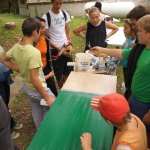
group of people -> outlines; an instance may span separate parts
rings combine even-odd
[[[116,126],[117,130],[114,140],[114,143],[112,149],[132,149],[141,150],[147,148],[147,144],[148,141],[148,147],[150,147],[150,94],[149,96],[150,91],[149,89],[150,81],[149,66],[150,58],[149,60],[150,46],[150,13],[145,7],[141,6],[137,6],[131,10],[127,16],[127,19],[129,19],[132,29],[136,36],[135,44],[131,44],[129,48],[121,49],[114,49],[99,47],[98,46],[91,48],[90,52],[95,55],[102,53],[115,57],[119,58],[120,60],[124,59],[127,60],[127,67],[125,72],[126,74],[125,82],[126,90],[125,96],[127,100],[130,107],[129,111],[143,121],[140,123],[133,123],[132,128],[128,125],[133,122],[131,120],[129,124],[122,116],[122,122],[118,122],[109,119],[107,115],[111,115],[112,112],[105,114],[101,108],[104,101],[98,100],[97,104],[99,108],[97,109],[102,115],[105,119],[112,123]],[[90,134],[86,133],[81,136],[82,145],[84,150],[87,150],[91,149],[91,138]],[[142,122],[146,125],[146,129],[142,128],[138,128],[139,127]],[[140,133],[137,137],[133,137],[136,133],[137,128]],[[130,140],[124,139],[126,137],[126,133],[128,133],[128,137],[132,137]],[[136,129],[134,132],[130,133],[130,129]],[[144,137],[140,140],[138,140],[138,136]],[[114,102],[111,106],[116,109]],[[124,131],[122,130],[125,124],[126,130]],[[120,131],[121,137],[119,138],[118,132]],[[113,97],[109,97],[109,99],[113,100]],[[122,107],[119,103],[117,107]],[[126,112],[123,112],[125,117]],[[123,132],[121,134],[120,128]],[[146,137],[147,135],[147,143],[145,137]],[[115,143],[116,148],[113,147]],[[121,141],[121,146],[119,145]],[[118,116],[114,116],[114,118]],[[122,141],[119,140],[122,139]]]
[[[127,37],[125,44],[121,47],[124,49],[108,49],[107,46],[106,39],[117,32],[118,28],[115,24],[105,21],[100,17],[101,13],[97,7],[90,8],[88,12],[89,18],[88,23],[74,29],[74,33],[78,36],[83,37],[86,39],[85,51],[88,50],[95,55],[102,53],[122,59],[128,59],[125,63],[124,70],[125,80],[127,91],[125,95],[126,99],[118,93],[111,94],[101,97],[94,97],[91,102],[91,106],[94,110],[98,110],[107,121],[115,126],[117,130],[112,148],[112,150],[119,150],[123,149],[128,150],[147,150],[147,143],[146,132],[144,124],[146,125],[148,140],[150,139],[149,135],[150,133],[150,115],[149,84],[150,77],[148,72],[149,70],[149,56],[150,20],[150,12],[141,6],[136,6],[127,16],[124,26],[124,32]],[[57,89],[62,87],[73,67],[67,67],[67,62],[73,61],[72,60],[71,56],[62,51],[63,46],[72,43],[70,27],[69,25],[70,17],[66,11],[61,10],[61,6],[64,0],[52,0],[52,7],[50,11],[44,14],[42,18],[38,17],[32,18],[30,17],[25,19],[22,25],[23,38],[8,51],[6,53],[2,52],[0,54],[0,61],[12,70],[20,73],[23,78],[23,90],[28,96],[32,109],[32,115],[37,130],[40,125],[46,113],[54,102],[57,95]],[[88,150],[92,149],[91,135],[88,133],[83,133],[80,138],[82,147],[83,150]],[[45,100],[48,105],[49,106],[41,105],[41,99]],[[106,28],[113,29],[107,36],[106,32]],[[11,141],[8,145],[5,140],[1,141],[10,147]],[[86,36],[81,32],[86,31]],[[127,136],[131,137],[128,140]],[[5,147],[5,150],[10,149]]]

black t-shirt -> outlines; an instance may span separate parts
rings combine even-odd
[[[106,40],[106,35],[107,37],[106,30],[105,21],[103,21],[97,26],[93,26],[89,21],[87,24],[86,40],[86,45],[85,50],[89,50],[90,47],[98,46],[103,47],[107,47],[107,43],[105,42]]]

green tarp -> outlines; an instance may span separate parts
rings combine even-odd
[[[91,99],[94,95],[93,94],[85,93],[80,93],[68,91],[61,91],[55,102],[47,114],[45,118],[30,144],[28,148],[28,150],[81,150],[80,135],[85,132],[87,132],[91,133],[92,137],[92,146],[93,150],[110,150],[111,148],[112,141],[113,127],[108,124],[101,116],[98,112],[91,109],[90,104]]]

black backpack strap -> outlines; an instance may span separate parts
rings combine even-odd
[[[50,28],[51,22],[51,17],[49,12],[46,13],[48,25],[49,29]]]
[[[46,13],[48,25],[49,29],[50,28],[51,22],[51,17],[49,12]],[[65,23],[67,19],[67,16],[65,12],[65,11],[62,10],[63,15],[65,19]]]
[[[65,11],[62,10],[63,16],[64,14],[65,21],[66,23],[67,17],[67,16],[65,12]]]

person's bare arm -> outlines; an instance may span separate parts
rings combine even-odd
[[[150,125],[150,108],[149,110],[144,116],[142,120],[144,123],[145,124]]]
[[[54,76],[54,72],[53,71],[49,72],[46,76],[45,74],[45,80],[46,80],[53,77]]]
[[[50,44],[53,48],[58,50],[59,52],[60,49],[57,45],[52,39],[48,38],[49,36],[49,31],[50,30],[46,29],[45,33],[44,33],[46,37],[47,40],[49,40]]]
[[[119,30],[118,26],[109,22],[106,21],[105,24],[106,22],[106,28],[111,29],[111,32],[108,33],[107,38],[108,38],[114,34]]]
[[[109,56],[116,57],[120,59],[123,59],[122,53],[122,49],[116,49],[104,48],[96,46],[97,47],[92,47],[94,48],[90,49],[90,53],[97,56],[101,53],[105,54]]]
[[[74,31],[73,31],[75,35],[85,39],[86,35],[85,37],[85,34],[82,33],[87,30],[87,24],[83,24],[85,25],[82,25],[74,29]]]
[[[14,63],[16,62],[14,62],[9,58],[5,55],[7,54],[2,54],[4,55],[0,58],[2,63],[8,67],[10,69],[14,71],[19,72],[19,68],[17,64]]]
[[[70,27],[68,22],[67,24],[66,22],[65,26],[66,34],[67,38],[70,43],[72,42],[71,33]]]
[[[80,137],[81,142],[82,150],[92,150],[92,138],[90,133],[83,133]]]
[[[29,70],[30,74],[30,78],[31,82],[36,89],[46,101],[49,105],[52,105],[54,101],[54,99],[48,95],[47,91],[46,91],[41,83],[40,79],[39,78],[39,73],[38,68],[34,68],[36,69],[31,69]]]
[[[50,39],[50,44],[53,48],[58,50],[59,52],[61,50],[54,41]]]

